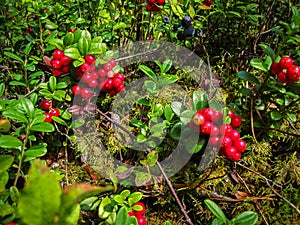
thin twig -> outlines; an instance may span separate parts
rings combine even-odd
[[[297,137],[300,137],[300,134],[296,133],[298,134],[295,133],[284,131],[277,128],[263,127],[265,128],[257,128],[255,129],[268,130],[272,130],[285,134]]]
[[[22,97],[24,98],[28,97],[31,93],[35,92],[39,87],[39,85],[45,81],[45,76],[43,72],[41,82],[33,89]]]

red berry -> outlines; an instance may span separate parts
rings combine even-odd
[[[93,79],[90,73],[86,73],[81,77],[83,78],[81,78],[84,83],[88,83]]]
[[[88,86],[91,88],[96,88],[98,85],[98,81],[94,79],[93,79],[88,82]]]
[[[211,144],[212,146],[216,146],[220,145],[220,137],[216,136],[210,136],[209,141],[208,140],[209,144]]]
[[[82,98],[90,98],[91,97],[91,93],[88,88],[85,88],[81,89],[80,93]]]
[[[60,113],[59,109],[55,108],[52,108],[49,113],[50,113],[51,116],[56,116],[57,118],[60,114]]]
[[[62,64],[62,66],[69,66],[72,62],[74,60],[66,56],[62,56],[62,58],[60,60]]]
[[[123,82],[119,79],[114,77],[112,83],[113,86],[116,90],[122,83]]]
[[[231,132],[232,128],[233,129],[231,125],[229,124],[222,124],[219,129],[220,130],[220,134],[223,135],[230,136]]]
[[[206,108],[203,110],[203,114],[205,118],[205,120],[211,121],[212,120],[213,110],[210,108]]]
[[[116,73],[118,74],[115,74],[114,78],[118,78],[119,79],[123,82],[124,80],[124,74],[120,73]]]
[[[110,63],[112,62],[108,62],[103,65],[104,70],[108,72],[109,71],[113,69],[113,65]]]
[[[52,52],[52,56],[56,59],[60,59],[64,56],[64,52],[58,49],[55,49],[53,53]]]
[[[128,217],[135,216],[134,212],[133,211],[129,211],[131,212],[128,212],[127,216],[128,214]]]
[[[70,66],[63,66],[61,69],[62,72],[64,73],[68,73],[70,70]]]
[[[145,217],[141,215],[137,215],[136,218],[138,222],[138,225],[146,225],[147,223],[147,221]]]
[[[50,62],[52,67],[55,69],[60,69],[62,66],[62,64],[60,60],[58,59],[52,59]]]
[[[98,79],[98,73],[97,72],[94,72],[90,73],[90,74],[93,80],[94,79]]]
[[[10,222],[6,224],[4,225],[16,225],[16,223],[12,222]]]
[[[136,210],[134,210],[134,213],[137,217],[139,215],[143,215],[146,211],[146,207],[145,206],[142,202],[138,202],[132,205],[134,206],[132,207],[136,206],[140,206],[142,209],[138,211]]]
[[[45,115],[46,117],[44,121],[45,122],[51,123],[52,121],[52,117],[51,113],[47,112],[45,112]]]
[[[118,93],[123,91],[125,88],[124,84],[121,84],[116,90]]]
[[[287,83],[288,82],[288,78],[285,72],[280,72],[277,76],[277,80],[282,83]]]
[[[94,63],[96,59],[95,58],[93,55],[86,55],[85,58],[85,62],[91,65],[92,64]]]
[[[247,145],[245,141],[240,139],[236,141],[234,141],[233,146],[236,148],[237,152],[244,152],[246,149]]]
[[[239,131],[233,129],[230,134],[230,139],[231,137],[232,141],[235,141],[240,139],[240,135]]]
[[[80,69],[83,73],[87,71],[89,69],[90,65],[89,64],[85,62],[86,63],[84,63],[79,67]]]
[[[211,132],[213,125],[213,123],[209,121],[205,121],[200,127],[200,130],[202,134],[207,134],[208,136]]]
[[[110,63],[113,69],[115,67],[117,63],[116,60],[112,59],[111,58]]]
[[[79,85],[76,84],[72,86],[74,87],[71,88],[72,93],[75,95],[79,95],[81,93],[81,89]]]
[[[148,3],[151,4],[155,4],[155,1],[157,0],[148,0]]]
[[[111,90],[113,87],[113,79],[107,79],[105,83],[105,86],[106,90]]]
[[[114,96],[117,94],[117,91],[113,89],[109,90],[108,89],[108,93],[111,94],[109,95],[113,97]]]
[[[279,62],[279,64],[280,68],[285,69],[289,69],[287,68],[293,65],[293,59],[291,57],[287,56],[283,56]]]
[[[279,62],[276,62],[272,63],[270,70],[271,70],[271,73],[275,75],[275,74],[279,74],[282,70],[282,69],[279,64]]]
[[[240,152],[236,152],[232,157],[231,159],[234,161],[238,161],[241,157],[241,153]]]
[[[76,29],[69,29],[68,31],[72,33],[75,33]]]
[[[212,122],[216,123],[218,124],[222,122],[223,117],[223,113],[218,110],[213,110],[212,117]]]
[[[230,146],[232,145],[232,141],[230,137],[228,136],[223,136],[220,138],[222,142],[221,145],[221,147],[225,149]]]
[[[83,75],[84,73],[78,68],[76,68],[75,71],[76,76],[79,80]]]
[[[228,112],[227,116],[230,118],[233,118],[234,114],[234,112],[231,108]]]
[[[98,87],[101,91],[106,92],[105,85],[106,81],[101,81],[98,85]]]
[[[213,125],[212,128],[211,132],[211,136],[218,136],[219,134],[219,128],[217,126]]]
[[[53,75],[58,77],[62,75],[64,73],[60,70],[58,69],[52,69],[52,73]]]
[[[205,122],[205,118],[203,114],[202,115],[202,111],[198,110],[196,114],[195,114],[193,118],[193,122],[197,125],[201,125]]]
[[[234,148],[236,147],[231,146],[227,146],[229,147],[226,147],[224,152],[226,157],[232,160],[234,160],[235,156],[237,152],[238,151]]]
[[[153,11],[155,12],[159,12],[163,9],[157,6],[158,5],[153,5]]]
[[[241,117],[240,117],[236,115],[231,119],[231,126],[234,127],[238,127],[242,124],[242,120]]]
[[[146,7],[146,9],[149,13],[150,12],[154,11],[154,7],[153,9],[154,5],[155,4],[150,4],[148,3]]]
[[[297,82],[300,78],[300,67],[296,66],[297,65],[293,65],[289,67],[288,66],[286,73],[287,76],[289,81],[293,82]]]
[[[156,0],[156,3],[159,5],[163,5],[165,2],[165,0]]]
[[[41,104],[41,108],[44,110],[49,110],[52,106],[52,102],[49,100],[45,99],[43,100],[42,100]]]
[[[102,77],[106,77],[107,73],[107,71],[106,71],[102,68],[101,67],[98,71],[99,76]]]

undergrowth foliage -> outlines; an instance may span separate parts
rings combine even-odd
[[[0,224],[40,225],[45,224],[114,224],[118,225],[165,224],[300,224],[300,198],[299,127],[300,61],[299,36],[300,24],[299,3],[290,1],[177,0],[117,1],[96,0],[70,1],[4,1],[0,10],[0,197]],[[136,41],[144,41],[145,47],[154,46],[141,53],[144,60],[157,50],[157,41],[174,44],[189,50],[190,54],[177,59],[182,65],[189,61],[192,54],[197,54],[206,66],[204,72],[191,67],[181,67],[175,64],[174,55],[160,56],[153,61],[142,60],[131,63],[131,58],[118,51],[118,47],[131,48]],[[173,150],[180,145],[180,154],[190,157],[182,167],[178,156],[171,166],[163,169],[160,163],[165,159],[172,158]],[[133,105],[118,114],[112,110],[133,101]],[[126,96],[126,90],[131,89],[135,90]],[[170,178],[166,175],[176,170]],[[197,73],[196,81],[191,75]],[[123,163],[116,166],[116,160]],[[215,93],[213,87],[219,87]],[[145,169],[140,172],[137,167]]]

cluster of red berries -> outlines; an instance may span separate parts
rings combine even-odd
[[[45,118],[44,122],[48,122],[51,123],[53,119],[51,118],[54,116],[58,117],[60,114],[60,113],[59,109],[55,108],[52,107],[52,101],[45,99],[42,100],[40,105],[42,109],[46,111],[45,114],[46,118]]]
[[[204,6],[211,6],[213,4],[213,0],[206,0],[201,4]]]
[[[133,205],[134,206],[138,205],[142,207],[142,210],[137,211],[135,210],[128,212],[128,216],[130,217],[131,216],[135,216],[137,220],[138,224],[139,225],[146,225],[147,223],[147,221],[145,217],[143,216],[146,211],[146,209],[145,205],[141,202],[138,202]]]
[[[281,61],[272,63],[271,68],[271,72],[276,75],[277,75],[277,80],[282,83],[293,82],[297,82],[300,78],[300,67],[296,65],[293,65],[294,60],[289,56],[284,56],[279,60]]]
[[[10,222],[6,224],[4,225],[16,225],[16,223],[12,222]]]
[[[190,128],[198,132],[203,135],[209,135],[209,139],[208,142],[211,146],[220,147],[219,154],[224,155],[231,160],[236,161],[241,158],[241,153],[245,151],[247,146],[246,142],[240,138],[240,132],[233,128],[237,128],[241,126],[242,122],[241,118],[237,115],[235,115],[233,111],[230,109],[227,115],[231,120],[231,124],[223,124],[223,113],[217,110],[209,108],[204,108],[206,109],[198,110],[191,120],[189,124]]]
[[[165,0],[148,0],[147,3],[146,10],[150,12],[158,12],[162,10],[163,9],[158,6],[163,6],[165,2]]]
[[[78,79],[81,79],[81,84],[75,84],[71,90],[74,95],[79,95],[83,98],[90,98],[92,95],[91,89],[99,89],[103,92],[109,93],[112,97],[113,96],[120,92],[124,90],[125,87],[123,83],[124,79],[124,74],[120,73],[114,73],[114,69],[116,66],[116,61],[113,59],[103,65],[99,68],[96,68],[95,63],[96,58],[92,55],[85,55],[85,61],[80,67],[76,68],[75,72]]]
[[[58,76],[58,77],[62,75],[62,74],[69,73],[70,69],[70,64],[72,63],[73,59],[69,58],[70,57],[65,56],[63,51],[58,49],[55,49],[52,55],[53,57],[50,62],[50,63],[52,67],[52,73],[54,76]]]

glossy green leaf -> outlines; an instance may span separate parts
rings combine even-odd
[[[66,93],[66,91],[62,90],[57,90],[53,93],[53,97],[55,100],[62,101],[64,100]]]
[[[0,83],[0,95],[1,97],[4,93],[5,89],[5,83]]]
[[[275,121],[281,120],[283,116],[282,115],[280,112],[273,110],[275,111],[271,111],[270,114],[271,119]]]
[[[9,192],[11,200],[15,203],[16,203],[18,202],[20,197],[20,193],[17,187],[16,186],[12,186],[9,188]]]
[[[194,110],[198,110],[203,109],[207,107],[208,107],[208,101],[207,96],[205,92],[200,90],[198,90],[193,92],[193,97],[192,101]]]
[[[45,122],[41,122],[43,123],[39,123],[32,126],[30,128],[31,131],[46,132],[52,132],[56,129],[54,127],[51,123]]]
[[[133,192],[133,194],[132,192],[128,198],[129,207],[130,206],[131,206],[135,203],[141,200],[143,196],[144,195],[140,192]]]
[[[49,86],[51,91],[54,92],[56,90],[57,86],[57,81],[55,76],[51,76],[49,79]]]
[[[34,146],[26,150],[24,154],[25,157],[24,162],[32,160],[39,157],[44,156],[47,152],[47,145],[46,143],[42,143],[42,144]]]
[[[113,30],[124,29],[127,27],[127,24],[123,22],[120,22],[118,23],[112,27],[115,29]]]
[[[89,31],[85,30],[83,30],[81,34],[81,37],[85,37],[87,40],[91,40],[91,33]]]
[[[275,62],[276,56],[276,54],[273,49],[268,46],[269,45],[263,44],[259,44],[259,46],[263,49],[266,54],[270,56],[273,62]]]
[[[264,72],[268,72],[267,66],[265,64],[261,59],[257,58],[254,58],[250,60],[250,65],[255,68],[263,71]]]
[[[21,140],[20,140],[16,137],[8,135],[1,135],[0,138],[0,147],[3,148],[16,148],[22,146],[22,144],[23,144]]]
[[[257,220],[258,222],[258,217],[257,213],[256,213],[252,211],[246,211],[244,212],[243,212],[238,215],[234,218],[231,220],[233,221],[235,225],[252,225],[256,224]]]
[[[81,37],[78,41],[78,49],[81,55],[84,56],[86,55],[89,50],[89,40],[85,37]]]
[[[161,69],[161,73],[167,73],[170,69],[172,65],[172,61],[171,60],[167,60],[163,62],[162,65]]]
[[[7,202],[5,203],[0,204],[0,217],[4,217],[14,213],[15,211],[15,209]]]
[[[245,71],[240,71],[237,73],[237,77],[241,79],[249,82],[255,84],[260,84],[259,80],[253,75],[252,74]]]
[[[80,204],[81,209],[85,211],[89,211],[96,210],[97,207],[99,206],[100,202],[99,198],[94,196],[92,197],[90,197],[83,200]]]
[[[34,114],[34,106],[30,99],[24,98],[22,98],[21,101],[22,106],[27,115],[31,118],[33,118]]]
[[[192,118],[195,114],[195,111],[193,110],[186,110],[182,112],[180,116],[180,119],[183,124],[188,124]]]
[[[287,113],[288,118],[293,122],[295,122],[293,123],[297,122],[297,115],[292,113]]]
[[[170,135],[173,139],[177,141],[180,140],[181,134],[182,124],[181,122],[177,122],[171,129],[170,131]]]
[[[116,221],[116,225],[126,225],[127,223],[128,215],[127,215],[128,213],[124,205],[123,207],[121,207],[117,214]]]
[[[12,164],[14,160],[14,157],[10,155],[0,155],[0,173],[1,173],[7,170]]]
[[[19,81],[10,81],[9,84],[11,86],[21,86],[26,87],[28,86],[24,83]]]
[[[157,79],[156,75],[152,69],[147,66],[143,65],[139,65],[139,69],[142,71],[149,77],[153,80],[156,81]]]
[[[3,193],[5,191],[6,187],[6,185],[9,179],[9,175],[7,171],[3,171],[5,172],[1,172],[0,175],[0,193]]]
[[[171,121],[175,114],[174,113],[170,105],[166,105],[164,109],[164,115],[167,121]]]
[[[205,199],[204,202],[212,213],[221,221],[225,224],[227,219],[226,218],[225,214],[224,213],[220,207],[214,202],[208,199]]]
[[[64,50],[64,55],[65,55],[70,58],[75,59],[75,60],[81,58],[81,55],[78,49],[73,47],[69,48],[68,48]]]
[[[5,55],[17,61],[22,63],[23,65],[24,63],[23,59],[13,53],[9,52],[4,52],[4,56]]]
[[[64,120],[59,117],[54,116],[52,117],[53,121],[54,121],[62,125],[67,126],[67,124]]]
[[[211,225],[226,225],[226,224],[217,218],[216,218],[212,221]]]
[[[171,103],[171,107],[174,113],[179,117],[181,114],[181,113],[187,109],[187,108],[180,102],[175,101]]]
[[[73,44],[74,38],[74,34],[72,32],[68,32],[64,37],[63,40],[64,46],[68,46]]]
[[[58,28],[58,25],[48,20],[45,26],[46,29],[53,30]]]

